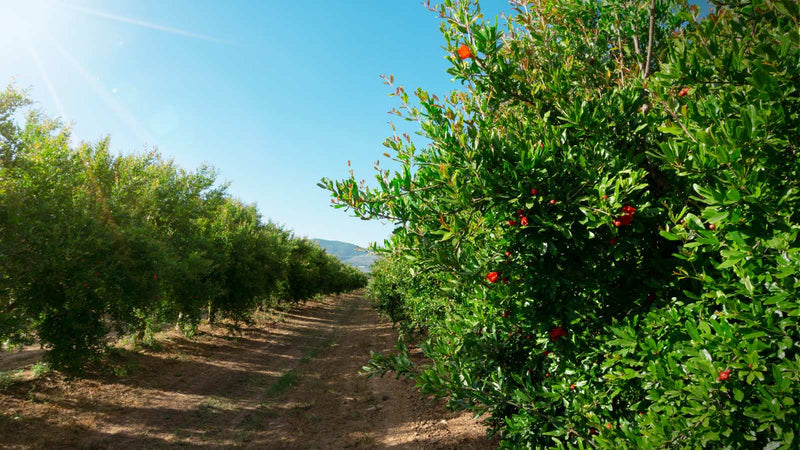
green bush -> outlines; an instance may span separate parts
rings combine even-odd
[[[367,286],[366,295],[373,303],[374,307],[386,315],[395,323],[405,324],[409,322],[409,318],[407,309],[410,302],[408,298],[410,292],[413,288],[413,282],[414,278],[411,274],[408,267],[400,264],[388,258],[383,258],[376,261],[371,268],[371,278]]]
[[[392,136],[385,143],[402,169],[377,173],[378,188],[361,187],[353,178],[321,182],[346,207],[362,218],[392,219],[398,226],[384,252],[391,257],[376,272],[372,290],[378,304],[407,327],[423,327],[426,335],[419,345],[430,361],[415,367],[405,353],[375,356],[370,370],[409,373],[423,392],[448,399],[449,407],[483,413],[490,434],[499,434],[505,447],[704,448],[794,448],[800,429],[800,325],[798,233],[799,51],[797,2],[787,1],[726,1],[701,21],[684,1],[614,3],[578,0],[516,2],[506,30],[482,18],[477,2],[446,0],[438,8],[454,77],[466,87],[440,98],[418,89],[414,102],[402,87],[392,87],[402,103],[398,115],[415,122],[431,144],[420,150],[408,136]],[[433,290],[420,292],[421,279]]]
[[[403,263],[401,258],[389,255],[377,261],[373,266],[371,272],[372,277],[367,286],[366,295],[372,302],[374,307],[386,315],[394,322],[400,325],[400,331],[403,336],[413,339],[425,334],[429,328],[429,324],[435,324],[444,319],[450,309],[449,298],[442,295],[441,283],[448,280],[448,274],[438,272],[432,268],[424,270]]]

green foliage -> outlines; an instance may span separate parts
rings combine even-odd
[[[48,364],[42,361],[38,361],[32,366],[32,370],[34,377],[39,377],[50,371],[50,368]]]
[[[431,145],[419,150],[407,134],[385,140],[401,170],[378,172],[376,189],[358,185],[354,178],[322,182],[339,203],[359,217],[392,219],[397,225],[369,289],[377,306],[406,327],[425,331],[420,346],[430,361],[413,368],[402,345],[397,356],[377,355],[367,369],[376,374],[390,369],[410,375],[424,393],[446,398],[451,407],[483,414],[490,433],[499,433],[506,448],[664,448],[673,446],[715,448],[793,448],[800,433],[800,329],[798,217],[800,42],[796,1],[727,1],[703,20],[683,1],[644,2],[621,3],[571,0],[517,2],[506,29],[482,18],[477,2],[447,0],[437,7],[452,66],[448,72],[466,87],[441,98],[418,89],[414,103],[402,87],[393,88],[402,105],[397,114],[416,123]],[[474,58],[460,59],[456,49],[466,44]]]
[[[411,301],[407,298],[413,287],[413,280],[408,267],[394,262],[387,258],[376,261],[372,268],[371,278],[367,286],[366,295],[373,302],[373,306],[386,315],[395,323],[408,323],[408,313],[406,309]]]
[[[23,375],[23,371],[21,369],[14,372],[6,372],[0,371],[0,392],[4,392],[9,387],[19,378]]]
[[[217,184],[215,171],[205,166],[188,173],[154,152],[138,155],[113,156],[108,149],[108,140],[72,147],[69,129],[34,112],[29,114],[23,128],[13,121],[16,112],[28,103],[23,93],[10,88],[0,95],[0,237],[0,343],[11,346],[38,341],[48,348],[47,361],[55,368],[78,373],[86,363],[100,355],[112,330],[119,334],[134,333],[141,339],[152,334],[157,324],[176,323],[190,336],[204,317],[213,320],[248,321],[253,310],[266,303],[304,300],[318,294],[336,293],[366,285],[365,277],[312,244],[271,223],[263,223],[255,207],[232,198]]]
[[[404,263],[396,256],[388,255],[375,263],[372,269],[370,282],[368,283],[366,293],[375,308],[385,314],[394,322],[399,324],[401,334],[410,338],[427,331],[429,323],[436,323],[445,318],[449,308],[449,299],[441,295],[441,282],[447,280],[448,275],[436,272],[433,268],[423,271]]]

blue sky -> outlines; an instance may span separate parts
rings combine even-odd
[[[0,55],[0,86],[15,80],[18,87],[29,88],[38,109],[73,123],[73,141],[95,141],[110,134],[113,151],[124,153],[155,147],[187,170],[206,162],[220,170],[220,179],[231,182],[230,192],[244,201],[256,203],[263,216],[294,230],[296,235],[345,241],[363,245],[386,238],[393,228],[376,221],[365,222],[330,207],[328,193],[315,186],[321,177],[346,178],[349,159],[358,178],[372,179],[374,163],[385,150],[381,141],[390,134],[388,111],[396,105],[378,75],[390,74],[410,91],[419,86],[440,95],[459,86],[450,83],[438,18],[416,0],[280,1],[115,0],[97,1],[0,0]],[[482,1],[487,15],[510,9],[506,0]]]

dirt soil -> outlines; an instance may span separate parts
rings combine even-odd
[[[224,328],[201,327],[199,334],[190,340],[173,331],[159,335],[159,345],[135,352],[122,349],[103,366],[78,379],[69,379],[52,371],[34,378],[30,365],[42,355],[34,349],[0,355],[1,370],[24,369],[13,382],[0,380],[0,448],[220,448],[241,447],[266,449],[365,448],[425,449],[474,449],[497,448],[497,443],[485,440],[483,427],[468,414],[447,412],[441,403],[420,399],[411,382],[387,377],[368,379],[359,372],[372,351],[390,351],[397,339],[391,325],[381,319],[359,292],[299,305],[284,313],[260,314],[256,323],[231,337]]]

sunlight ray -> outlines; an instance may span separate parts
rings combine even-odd
[[[232,41],[217,38],[212,36],[201,34],[191,32],[177,28],[165,26],[140,20],[83,7],[66,3],[61,3],[60,5],[78,12],[98,17],[147,28],[160,31],[191,38],[229,45],[235,45]]]
[[[66,114],[60,98],[56,92],[51,80],[46,70],[39,54],[32,41],[29,31],[31,26],[11,9],[10,13],[13,19],[18,23],[25,25],[18,34],[20,35],[25,46],[37,67],[49,94],[56,107],[58,113],[61,119],[65,120]]]
[[[55,89],[49,76],[48,75],[43,63],[38,52],[26,35],[25,39],[25,43],[38,69],[48,91],[56,107],[58,113],[61,120],[66,120],[66,116],[63,104]]]
[[[123,105],[119,103],[97,79],[70,53],[54,40],[52,43],[58,51],[78,72],[105,104],[128,126],[134,131],[139,138],[147,142],[154,143],[154,140],[148,131]]]
[[[44,35],[49,42],[73,67],[107,106],[141,139],[147,143],[156,143],[150,133],[124,106],[120,104],[96,78],[70,53],[59,44],[48,32],[44,31]],[[21,32],[22,38],[39,70],[62,118],[65,117],[63,106],[46,71],[38,53],[33,46],[27,32]],[[14,19],[26,25],[27,30],[30,26],[25,20],[12,12]]]

